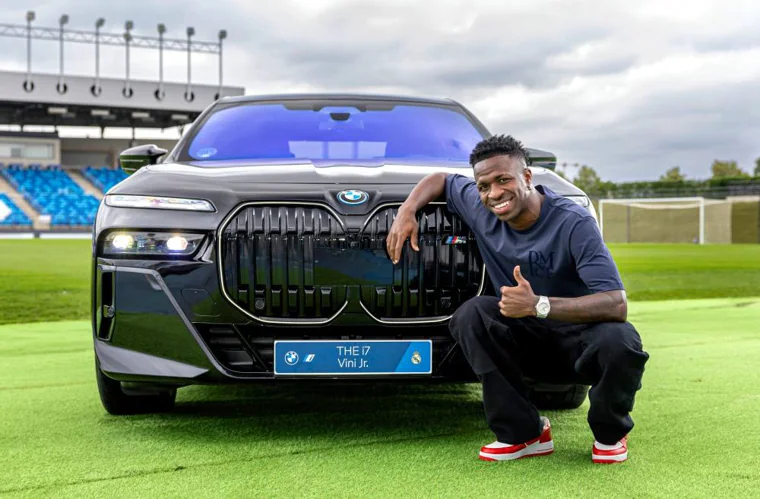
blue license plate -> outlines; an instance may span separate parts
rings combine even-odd
[[[432,373],[432,342],[428,340],[350,340],[342,341],[328,340],[289,341],[274,341],[274,365],[275,375],[310,375],[314,376],[329,375],[343,376],[370,375],[428,375]]]

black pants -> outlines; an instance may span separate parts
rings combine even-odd
[[[450,331],[461,347],[467,360],[482,383],[483,400],[487,423],[499,441],[513,444],[525,442],[540,435],[541,429],[538,411],[528,400],[524,377],[548,383],[590,385],[588,422],[595,439],[604,444],[613,445],[635,426],[629,414],[633,407],[635,393],[640,389],[644,366],[650,356],[642,350],[640,335],[630,323],[573,324],[531,317],[512,319],[501,316],[497,297],[482,296],[474,298],[461,305],[450,321]]]

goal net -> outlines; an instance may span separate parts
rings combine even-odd
[[[731,202],[726,200],[713,200],[700,197],[676,198],[603,199],[599,201],[599,220],[605,242],[680,243],[731,243]]]

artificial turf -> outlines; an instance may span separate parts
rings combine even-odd
[[[618,244],[610,244],[610,249],[617,263],[630,301],[719,297],[756,296],[760,289],[760,245]],[[88,240],[0,240],[0,324],[22,323],[72,319],[85,319],[89,316],[92,243]]]
[[[0,240],[0,324],[73,319],[83,319],[88,317],[90,306],[90,290],[92,243],[88,240],[70,240],[48,239],[14,240]]]
[[[550,456],[505,463],[485,463],[476,459],[477,448],[493,438],[484,423],[477,385],[350,387],[330,385],[320,388],[297,386],[265,387],[190,387],[179,390],[176,412],[159,415],[116,417],[106,414],[100,404],[95,384],[91,338],[87,321],[0,326],[0,497],[14,497],[484,497],[756,497],[760,474],[760,436],[755,419],[760,410],[760,299],[746,298],[631,303],[629,319],[636,325],[651,356],[633,414],[637,425],[631,435],[629,462],[619,465],[598,466],[590,463],[591,437],[585,421],[586,404],[580,410],[546,413],[552,420],[557,451]]]

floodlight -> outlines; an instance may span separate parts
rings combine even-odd
[[[164,34],[167,30],[166,31],[166,27],[162,22],[160,25],[159,23],[157,27],[159,35],[160,34]]]
[[[101,28],[105,23],[105,19],[103,18],[99,18],[96,22],[95,26],[97,27],[95,28]]]
[[[32,10],[26,12],[26,20],[27,22],[31,22],[35,20],[35,11],[30,11]]]
[[[69,16],[65,14],[61,16],[59,20],[59,24],[62,26],[68,23],[69,21]]]

